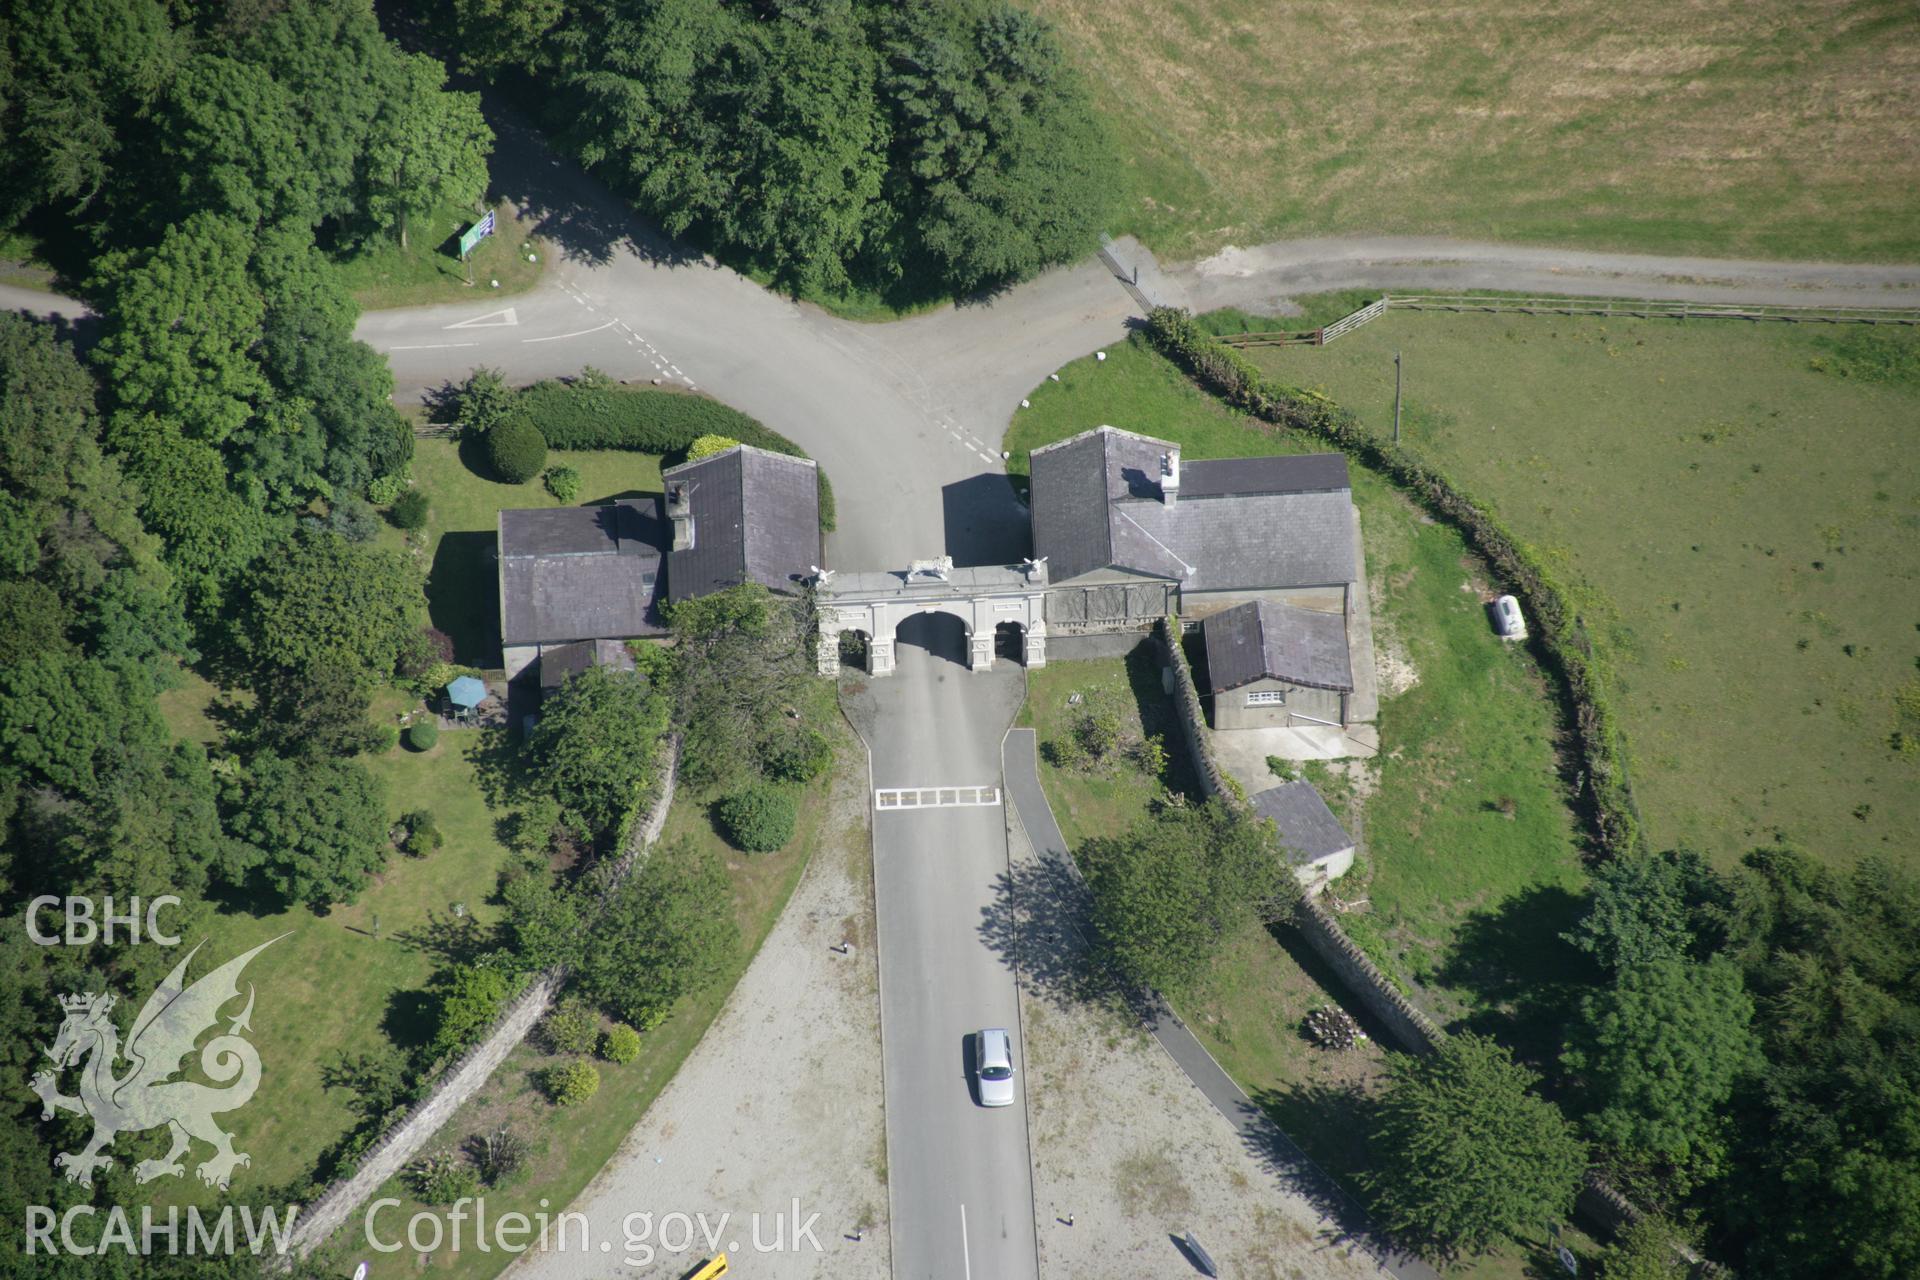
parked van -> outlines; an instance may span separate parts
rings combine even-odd
[[[1527,638],[1527,627],[1517,599],[1511,595],[1502,595],[1493,604],[1493,615],[1496,631],[1503,639],[1518,640]]]

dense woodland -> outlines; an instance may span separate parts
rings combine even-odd
[[[367,708],[380,687],[429,688],[450,658],[408,562],[373,545],[374,511],[404,491],[412,442],[381,357],[351,338],[356,308],[336,282],[333,259],[406,232],[410,216],[481,193],[491,139],[474,94],[448,90],[446,66],[387,38],[367,0],[0,0],[0,228],[58,240],[62,268],[100,317],[88,348],[55,324],[0,317],[0,895],[183,896],[177,932],[206,935],[216,912],[351,902],[394,851],[379,784],[357,757],[382,743]],[[1920,884],[1878,861],[1840,873],[1799,852],[1769,847],[1726,874],[1680,853],[1624,859],[1597,868],[1590,914],[1568,941],[1592,966],[1560,1011],[1564,1045],[1526,1066],[1474,1037],[1431,1067],[1399,1071],[1380,1110],[1379,1140],[1434,1155],[1372,1191],[1393,1222],[1446,1248],[1522,1226],[1571,1196],[1568,1172],[1588,1159],[1745,1274],[1897,1276],[1920,1266]],[[791,288],[917,299],[987,289],[1086,251],[1100,221],[1106,152],[1081,88],[1042,23],[1004,3],[449,0],[423,26],[459,64],[546,108],[554,133],[653,217]],[[805,613],[749,589],[677,613],[674,655],[645,660],[640,677],[583,676],[555,700],[505,788],[521,857],[501,888],[506,923],[469,939],[437,983],[434,1042],[349,1064],[366,1124],[315,1176],[347,1158],[543,964],[577,965],[581,994],[641,1031],[720,971],[731,950],[723,867],[697,848],[671,846],[609,901],[592,872],[653,780],[662,732],[684,734],[688,785],[728,799],[718,812],[741,848],[775,847],[792,829],[791,793],[828,764],[819,733],[786,715],[807,678]],[[1117,962],[1174,987],[1254,908],[1243,899],[1251,845],[1213,811],[1180,811],[1097,851],[1093,879]],[[158,948],[34,947],[16,927],[0,938],[0,1078],[27,1080],[57,992],[150,987],[171,958]],[[60,1179],[51,1157],[85,1135],[14,1087],[0,1111],[0,1220],[21,1222],[24,1204],[137,1202],[125,1160],[91,1194]],[[189,669],[246,692],[210,748],[171,737],[156,700]],[[219,1275],[208,1261],[26,1260],[14,1230],[0,1232],[0,1274]],[[1498,1202],[1461,1203],[1444,1158],[1479,1122],[1524,1137],[1453,1167],[1506,1172]],[[1459,1082],[1484,1106],[1458,1114]]]
[[[1092,251],[1113,185],[1111,152],[1077,76],[1043,21],[1003,0],[659,0],[451,0],[438,38],[463,66],[515,90],[566,147],[661,224],[790,289],[836,293],[855,288],[904,302],[959,296],[1005,284]]]

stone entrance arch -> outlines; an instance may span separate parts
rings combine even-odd
[[[1029,669],[1045,666],[1044,598],[1047,585],[1044,564],[953,568],[949,561],[926,561],[904,571],[823,575],[816,585],[819,626],[817,661],[819,673],[829,675],[838,670],[841,632],[860,631],[868,635],[868,671],[873,676],[889,675],[895,668],[895,632],[901,621],[922,613],[937,612],[957,617],[966,632],[969,669],[980,672],[993,667],[996,630],[1002,622],[1018,624],[1024,637],[1023,658]]]

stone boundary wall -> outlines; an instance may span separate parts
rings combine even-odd
[[[1189,759],[1203,791],[1209,796],[1218,796],[1236,808],[1243,806],[1246,799],[1239,788],[1220,767],[1208,747],[1205,715],[1192,672],[1181,645],[1178,626],[1164,617],[1155,624],[1154,637],[1173,676],[1173,694],[1180,718]]]
[[[1418,1054],[1433,1052],[1445,1041],[1446,1033],[1392,984],[1357,944],[1344,931],[1319,897],[1303,896],[1291,922],[1312,948],[1356,994],[1369,1011],[1384,1024],[1407,1051]]]
[[[289,1238],[289,1255],[305,1257],[347,1222],[353,1211],[391,1177],[403,1170],[425,1144],[478,1089],[548,1012],[565,983],[566,970],[556,967],[544,971],[502,1010],[486,1037],[453,1061],[430,1092],[375,1141],[360,1158],[352,1172],[336,1180],[303,1212]],[[606,879],[604,892],[609,895],[630,875],[661,832],[676,789],[680,744],[677,734],[667,736],[663,764],[652,802],[639,822],[630,822],[627,838]]]
[[[1315,895],[1307,894],[1300,902],[1290,922],[1375,1018],[1380,1019],[1406,1050],[1420,1055],[1436,1051],[1447,1039],[1447,1033],[1387,980],[1377,966],[1343,930],[1331,911]],[[1203,790],[1238,809],[1246,803],[1214,759],[1207,743],[1205,719],[1197,688],[1174,625],[1164,619],[1155,625],[1154,638],[1173,676],[1173,692],[1188,752]],[[1607,1183],[1597,1170],[1589,1170],[1576,1197],[1576,1211],[1611,1235],[1642,1217],[1641,1211]],[[1677,1252],[1702,1276],[1731,1277],[1730,1270],[1681,1246]]]
[[[1319,956],[1329,964],[1372,1014],[1389,1029],[1408,1051],[1419,1053],[1431,1052],[1445,1039],[1445,1033],[1386,979],[1379,969],[1347,935],[1324,904],[1311,894],[1303,896],[1291,922]],[[1246,802],[1213,757],[1209,746],[1198,690],[1173,625],[1164,620],[1156,626],[1155,638],[1173,674],[1173,690],[1188,753],[1203,790],[1238,809]]]

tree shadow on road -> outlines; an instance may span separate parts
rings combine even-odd
[[[531,121],[497,92],[483,92],[483,110],[496,135],[488,198],[510,200],[539,235],[557,247],[567,259],[603,267],[620,252],[630,252],[650,263],[668,266],[701,265],[707,258],[697,249],[677,242],[643,220],[618,197],[550,144]]]
[[[1099,960],[1088,921],[1087,891],[1062,858],[1043,856],[1016,860],[1010,869],[995,880],[993,901],[981,911],[980,935],[987,946],[1017,970],[1029,993],[1060,1010],[1088,1004],[1110,1007],[1131,1006],[1135,1003],[1117,976]]]

